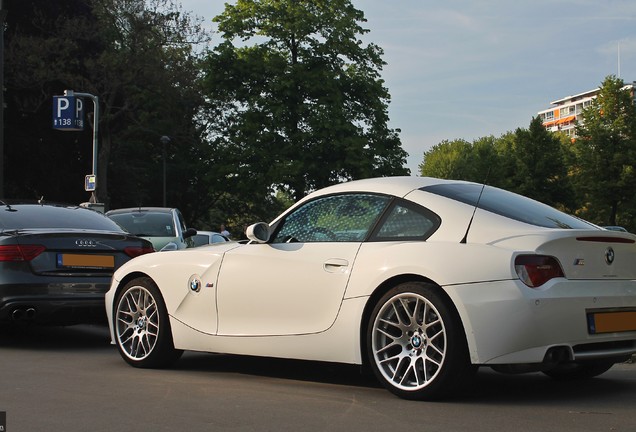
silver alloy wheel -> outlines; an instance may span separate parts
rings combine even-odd
[[[408,292],[399,294],[389,299],[381,308],[373,324],[372,333],[372,343],[373,357],[379,371],[390,384],[396,388],[407,391],[415,391],[425,387],[434,380],[440,371],[445,360],[447,343],[445,325],[436,307],[426,298],[418,294]]]
[[[123,353],[131,359],[136,361],[143,360],[151,354],[158,340],[160,320],[157,304],[152,294],[145,288],[141,286],[131,286],[121,297],[116,310],[116,321],[115,326],[117,341]]]

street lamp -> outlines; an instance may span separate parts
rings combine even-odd
[[[167,144],[171,141],[169,137],[164,135],[165,136],[161,136],[160,141],[162,143],[163,147],[162,151],[163,165],[163,207],[166,207],[166,154],[166,150]]]

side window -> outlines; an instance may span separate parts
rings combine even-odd
[[[213,234],[211,237],[211,243],[215,243],[224,242],[228,240],[223,236],[219,234]]]
[[[391,199],[387,196],[364,194],[345,194],[318,198],[305,204],[286,217],[273,240],[273,243],[294,242],[359,242],[364,240],[383,212]]]
[[[418,206],[402,202],[394,205],[382,222],[373,239],[377,241],[418,240],[424,240],[430,236],[438,227],[440,223],[439,217],[433,213],[425,209]]]
[[[177,213],[178,224],[180,228],[181,232],[183,232],[187,229],[184,218],[180,211],[177,211],[176,215]]]

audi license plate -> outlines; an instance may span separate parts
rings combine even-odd
[[[72,254],[68,254],[58,254],[57,259],[57,266],[63,268],[78,268],[101,269],[113,269],[115,266],[115,260],[113,255],[94,255]]]

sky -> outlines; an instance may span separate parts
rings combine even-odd
[[[391,96],[389,107],[390,127],[401,130],[400,136],[403,148],[408,152],[407,165],[413,175],[418,175],[425,151],[444,140],[464,139],[470,142],[481,137],[492,135],[498,137],[517,128],[528,128],[531,120],[540,111],[550,108],[550,102],[599,87],[608,74],[618,76],[628,83],[636,82],[636,0],[456,0],[434,1],[426,0],[352,0],[353,5],[364,13],[367,22],[361,25],[370,31],[361,38],[366,43],[373,42],[384,50],[385,65],[381,75]],[[223,11],[225,2],[218,0],[181,0],[183,9],[204,19],[204,25],[215,30],[212,18]],[[222,40],[217,33],[212,41],[212,47]]]

